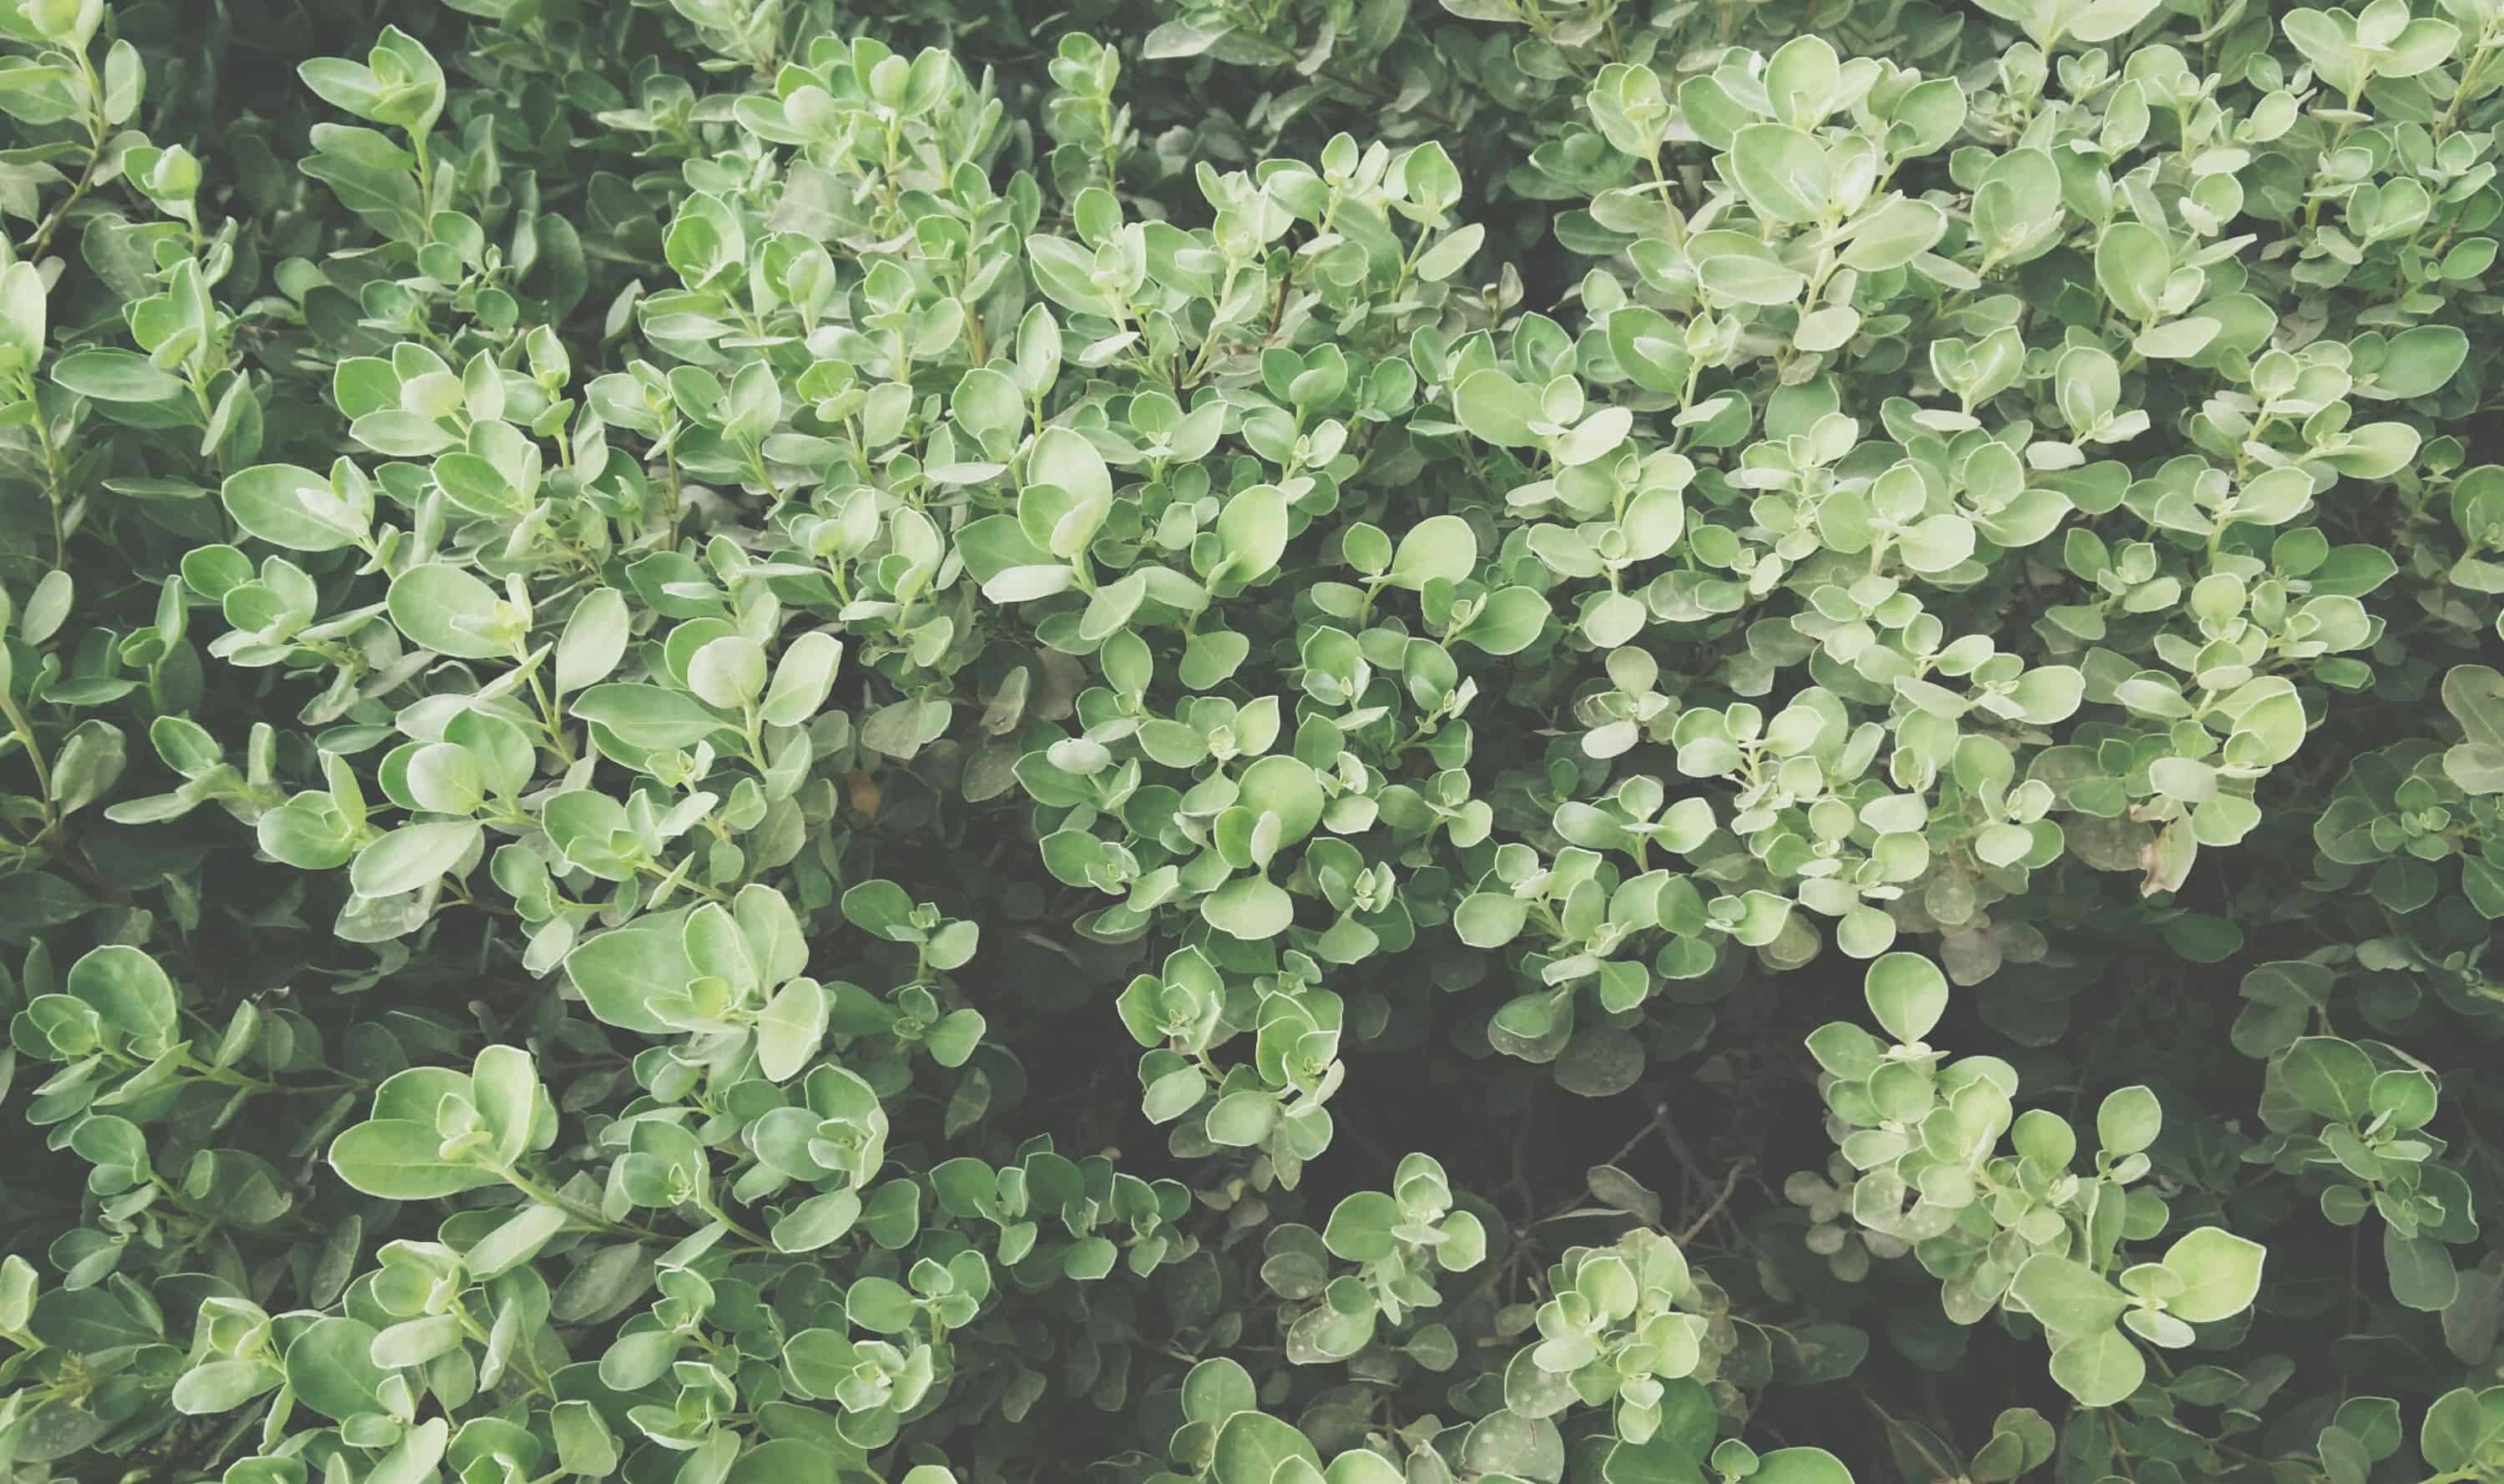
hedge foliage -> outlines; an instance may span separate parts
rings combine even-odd
[[[2504,1184],[2504,990],[2488,953],[2503,906],[2504,302],[2496,293],[2504,3],[2373,0],[2360,11],[2203,0],[1078,0],[1074,9],[797,0],[0,0],[0,937],[9,1149],[0,1212],[0,1477],[251,1484],[1192,1484],[2444,1483],[2504,1478],[2504,1251],[2481,1229]]]

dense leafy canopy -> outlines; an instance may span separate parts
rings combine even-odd
[[[2496,295],[2504,3],[2374,0],[2360,11],[2221,0],[1135,0],[851,9],[845,0],[0,0],[0,1478],[285,1484],[1877,1484],[2504,1479],[2504,1253],[2480,1225],[2504,1191],[2504,991],[2488,954],[2504,906],[2504,302]]]

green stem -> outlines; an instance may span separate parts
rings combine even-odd
[[[725,900],[724,894],[714,888],[684,876],[678,876],[672,883],[671,889],[687,889],[706,899],[716,902]],[[672,878],[672,873],[660,867],[657,863],[645,862],[641,869],[657,879],[668,880]]]
[[[562,763],[569,769],[576,761],[566,733],[535,668],[527,675],[528,684],[542,718],[542,724]]]
[[[540,1369],[526,1344],[517,1344],[508,1352],[525,1373],[534,1395],[554,1395],[551,1379]],[[492,1345],[492,1336],[486,1327],[479,1324],[467,1308],[456,1300],[451,1311],[465,1335],[483,1348]]]
[[[85,81],[89,105],[86,121],[90,137],[90,144],[86,161],[68,195],[43,223],[24,256],[28,261],[40,261],[57,229],[65,223],[70,213],[91,188],[102,156],[108,125],[102,112],[102,86],[90,63],[82,51],[77,58]]]
[[[1175,385],[1178,392],[1197,381],[1213,355],[1225,327],[1212,324],[1210,330],[1192,363]],[[1225,304],[1240,271],[1240,265],[1231,263],[1214,302],[1221,307]]]
[[[2438,142],[2452,132],[2459,115],[2493,53],[2493,46],[2482,40],[2463,68],[2461,78],[2451,102],[2431,130]]]
[[[2343,120],[2338,125],[2321,155],[2321,161],[2324,165],[2343,145],[2352,126],[2350,121]],[[2309,232],[2316,224],[2325,196],[2315,193],[2307,204],[2305,226]],[[2353,114],[2357,95],[2352,92],[2346,95],[2345,110]]]
[[[5,717],[25,747],[36,776],[47,821],[52,819],[53,798],[49,763],[41,747],[34,729],[4,685],[0,685],[0,717]]]
[[[733,1234],[754,1247],[769,1251],[773,1250],[770,1243],[762,1236],[728,1215],[707,1194],[698,1198],[698,1206],[713,1220],[718,1223]]]

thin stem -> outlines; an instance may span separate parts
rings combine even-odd
[[[1752,1160],[1742,1157],[1730,1166],[1720,1190],[1711,1202],[1688,1225],[1677,1234],[1677,1240],[1683,1245],[1692,1241],[1727,1205],[1741,1178],[1751,1166]]]
[[[86,54],[82,52],[76,55],[86,86],[89,105],[86,121],[91,139],[86,161],[69,193],[41,225],[24,256],[28,261],[39,261],[49,247],[54,234],[91,187],[102,156],[108,125],[103,116],[102,86]]]
[[[771,1244],[762,1236],[728,1215],[708,1194],[699,1197],[697,1203],[701,1210],[735,1235],[755,1248],[771,1251]]]
[[[575,759],[567,735],[535,668],[527,675],[528,684],[542,718],[542,724],[560,760],[566,767],[571,768]]]
[[[5,717],[27,750],[31,766],[35,772],[47,820],[52,817],[53,796],[49,765],[32,725],[8,693],[5,685],[0,685],[0,717]]]
[[[2493,47],[2482,40],[2463,69],[2461,78],[2450,104],[2433,126],[2432,133],[2438,141],[2452,131],[2458,118],[2481,75],[2493,54]]]

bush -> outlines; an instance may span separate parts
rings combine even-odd
[[[2504,509],[2495,262],[2504,5],[2374,0],[2360,12],[2191,1],[1198,0],[847,12],[825,0],[0,0],[0,992],[9,1019],[0,1476],[246,1484],[1694,1484],[2452,1482],[2504,1477],[2504,1257],[2479,1226],[2504,1174],[2494,918],[2504,915]]]

